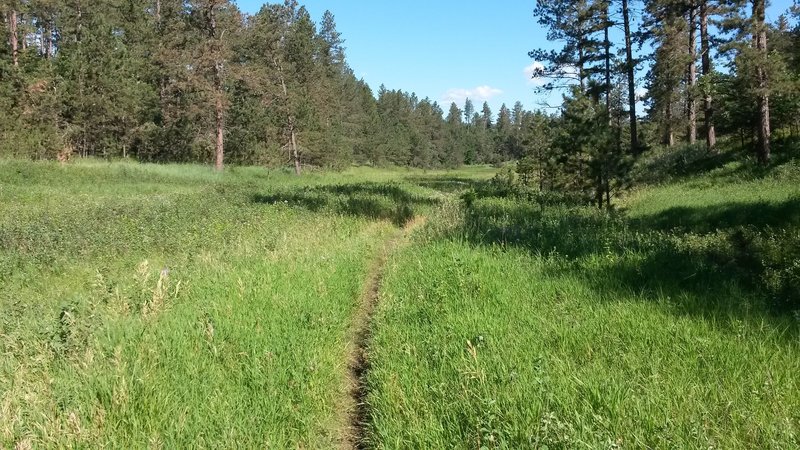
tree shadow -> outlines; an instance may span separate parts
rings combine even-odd
[[[754,150],[748,146],[726,144],[722,150],[716,153],[709,152],[703,144],[681,146],[674,148],[663,148],[646,157],[635,172],[638,181],[648,184],[662,183],[671,179],[687,180],[700,175],[713,180],[717,183],[732,182],[743,179],[758,179],[770,176],[780,167],[790,165],[797,165],[800,158],[800,137],[782,137],[775,140],[772,145],[772,159],[768,165],[759,164]]]
[[[466,208],[463,228],[452,233],[476,245],[520,248],[555,262],[545,269],[545,274],[557,277],[566,274],[583,278],[596,291],[611,294],[603,296],[609,299],[634,297],[660,304],[667,301],[669,310],[678,314],[707,317],[724,329],[735,331],[739,321],[768,321],[775,329],[792,338],[800,336],[800,322],[793,316],[800,307],[800,296],[791,288],[779,295],[765,288],[764,279],[767,268],[763,251],[751,236],[736,226],[765,227],[796,225],[800,203],[793,200],[777,205],[752,205],[742,213],[732,211],[738,203],[693,210],[691,220],[683,218],[684,230],[672,227],[673,214],[632,223],[620,213],[601,212],[590,208],[546,207],[501,199],[483,198]],[[698,229],[710,229],[708,223],[733,227],[725,233],[698,234]],[[800,252],[800,239],[785,242],[795,248],[789,252]],[[791,253],[781,264],[792,260]]]
[[[307,187],[298,187],[265,194],[254,195],[251,200],[255,203],[268,204],[285,204],[306,209],[313,212],[321,212],[325,211],[357,217],[361,217],[376,220],[389,220],[397,226],[402,227],[416,215],[438,203],[436,199],[415,193],[396,183],[381,183],[365,182],[361,183]]]
[[[758,228],[800,226],[800,196],[778,203],[774,203],[762,201],[754,203],[730,202],[702,207],[674,207],[656,214],[635,219],[632,223],[644,230],[658,229],[663,230],[679,229],[699,233],[708,233],[716,230],[747,226]]]

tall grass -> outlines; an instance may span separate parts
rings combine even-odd
[[[393,219],[433,209],[438,194],[402,181],[409,176],[431,176],[420,172],[357,169],[340,174],[318,173],[301,178],[255,168],[234,168],[220,175],[200,166],[167,166],[89,161],[63,167],[56,164],[0,161],[0,335],[0,447],[156,447],[179,448],[214,447],[324,448],[334,446],[339,438],[338,409],[345,394],[346,352],[348,332],[370,262],[394,229]],[[325,209],[315,209],[303,202],[309,193],[325,201]],[[381,205],[387,213],[374,214],[369,205]],[[292,194],[297,203],[282,198]]]
[[[0,401],[0,447],[220,447],[329,448],[341,445],[343,397],[347,395],[347,343],[369,266],[386,240],[414,215],[430,216],[426,226],[405,250],[388,259],[367,354],[368,445],[378,448],[788,448],[800,447],[800,333],[800,211],[797,164],[788,162],[770,170],[754,170],[731,161],[695,172],[693,159],[682,172],[631,193],[616,211],[604,212],[554,201],[527,200],[483,183],[495,171],[487,167],[448,172],[355,168],[339,173],[317,172],[298,179],[287,172],[235,167],[219,174],[198,166],[87,162],[64,166],[16,161],[0,161]]]
[[[627,200],[623,211],[603,212],[590,208],[539,205],[514,197],[496,197],[483,188],[432,217],[427,234],[391,262],[375,324],[370,377],[371,445],[380,448],[790,448],[800,447],[800,306],[791,287],[797,278],[800,196],[795,169],[790,166],[769,173],[753,175],[717,171],[683,179],[680,183],[645,187]],[[780,292],[766,282],[771,279],[788,288]]]

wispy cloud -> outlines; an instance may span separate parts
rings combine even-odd
[[[504,92],[500,89],[486,85],[482,85],[471,89],[457,88],[448,90],[442,97],[442,101],[445,103],[449,103],[454,102],[458,104],[464,103],[468,97],[474,101],[486,101]]]
[[[523,69],[526,80],[528,84],[537,86],[541,86],[546,83],[543,78],[538,76],[534,77],[535,74],[540,73],[544,71],[545,67],[542,63],[538,62],[534,62]]]

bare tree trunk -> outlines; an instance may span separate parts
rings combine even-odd
[[[702,73],[704,77],[710,76],[712,72],[709,35],[708,28],[708,0],[703,0],[700,7],[700,25],[701,41],[702,63]],[[716,135],[714,121],[714,112],[711,93],[705,83],[704,96],[704,123],[706,131],[706,137],[707,147],[710,151],[714,151],[716,144]]]
[[[161,0],[156,0],[155,3],[154,14],[154,18],[156,22],[156,23],[160,23],[161,19]]]
[[[759,59],[757,70],[759,123],[758,130],[758,146],[757,150],[759,161],[763,164],[767,164],[770,159],[770,139],[771,135],[770,124],[770,112],[768,87],[768,80],[765,67],[767,55],[767,37],[765,21],[765,0],[753,0],[753,8],[752,12],[754,45],[757,50]]]
[[[220,44],[221,36],[217,37],[216,3],[211,3],[209,10],[209,24],[211,37],[215,40],[214,57],[214,85],[215,107],[215,126],[216,130],[215,149],[215,170],[222,171],[224,166],[224,105],[223,66]]]
[[[688,32],[689,40],[688,44],[689,62],[687,74],[687,82],[688,86],[687,93],[687,116],[688,122],[687,135],[688,143],[691,145],[695,144],[697,139],[697,111],[695,99],[696,81],[697,76],[696,69],[697,52],[696,41],[696,8],[691,4],[688,15]]]
[[[18,54],[19,52],[18,47],[19,43],[18,34],[18,20],[17,11],[12,9],[7,14],[7,19],[9,31],[9,42],[11,49],[12,58],[12,62],[15,67],[18,67]]]
[[[624,26],[626,53],[626,62],[625,66],[628,82],[629,108],[631,136],[631,150],[635,155],[641,151],[638,140],[638,131],[636,109],[635,76],[635,66],[632,54],[632,44],[629,13],[628,0],[622,0],[622,7]]]
[[[218,62],[215,77],[215,122],[216,130],[215,153],[215,170],[219,171],[223,170],[224,160],[224,109],[223,90],[220,65]]]
[[[288,116],[288,124],[290,139],[290,145],[291,157],[294,164],[296,175],[301,175],[302,169],[297,142],[295,126],[295,118],[289,111]],[[288,103],[288,89],[284,78],[282,66],[273,58],[273,63],[276,67],[284,96],[285,101]]]
[[[27,51],[28,46],[27,37],[27,32],[23,25],[23,28],[20,33],[18,29],[18,35],[21,35],[21,49],[23,53]],[[18,23],[22,20],[23,24],[25,19],[23,14],[20,19],[19,17],[17,21]],[[19,28],[19,24],[18,27]]]
[[[297,142],[295,129],[294,124],[294,118],[290,116],[290,124],[289,122],[292,154],[294,162],[295,170],[297,176],[301,175],[302,169],[299,155]]]

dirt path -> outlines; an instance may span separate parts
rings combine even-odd
[[[340,433],[341,449],[367,449],[365,441],[369,418],[369,411],[366,399],[368,392],[366,381],[369,368],[368,353],[368,346],[372,335],[371,328],[373,315],[379,299],[380,288],[384,275],[385,266],[389,256],[408,242],[410,234],[425,223],[425,217],[415,217],[386,242],[371,264],[360,300],[360,304],[354,320],[347,355],[348,362],[347,389],[348,395],[339,411],[340,417],[339,422],[342,428]]]

